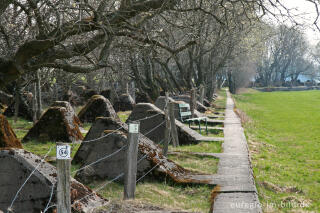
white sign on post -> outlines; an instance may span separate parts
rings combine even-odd
[[[129,133],[138,133],[139,131],[139,124],[135,124],[131,123],[130,125],[129,123]]]
[[[68,145],[57,145],[56,156],[57,160],[58,159],[64,160],[71,159],[71,147]]]

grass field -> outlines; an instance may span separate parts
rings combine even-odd
[[[249,92],[234,96],[237,108],[242,111],[241,116],[246,123],[244,124],[246,136],[247,136],[251,154],[254,173],[260,199],[263,206],[264,212],[320,212],[320,91],[286,92],[282,92],[262,93],[249,91]]]

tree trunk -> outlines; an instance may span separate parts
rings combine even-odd
[[[21,83],[17,82],[15,92],[15,98],[14,113],[14,121],[16,124],[18,117],[19,112],[20,96],[20,84]]]
[[[200,100],[199,100],[202,105],[204,101],[205,89],[203,85],[204,84],[200,84]]]
[[[36,90],[37,106],[37,119],[38,121],[42,113],[42,100],[40,80],[39,69],[36,73]]]
[[[212,102],[213,96],[213,95],[216,91],[217,84],[216,79],[216,72],[212,70],[211,73],[211,80],[210,80],[208,89],[207,93],[207,97],[210,102]]]
[[[33,88],[33,94],[32,103],[33,119],[33,123],[34,123],[38,120],[37,117],[37,89],[36,82],[32,84]]]
[[[229,89],[232,94],[235,94],[236,90],[234,81],[233,80],[232,73],[230,70],[228,73],[228,83]]]

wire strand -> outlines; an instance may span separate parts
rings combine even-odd
[[[160,162],[153,167],[147,172],[136,181],[136,183],[140,181],[141,180],[156,168],[162,161],[160,159]],[[172,140],[173,139],[171,139],[168,144],[169,145]],[[163,139],[161,143],[165,142],[164,141]],[[141,157],[141,159],[139,161],[143,159]]]
[[[148,117],[143,118],[136,120],[133,121],[129,120],[127,121],[134,122],[141,121],[149,119],[155,117],[159,115],[162,115],[162,112],[160,112],[156,114]]]
[[[99,191],[108,185],[122,177],[125,174],[123,173],[119,174],[118,176],[104,184],[101,185],[101,186],[94,190],[93,191],[92,193],[74,202],[72,205],[73,206],[77,203],[86,198]],[[137,164],[138,164],[149,155],[147,154],[145,155],[138,160]],[[160,144],[164,142],[164,139],[159,143]],[[139,180],[142,179],[141,177]],[[157,163],[156,167],[158,165]],[[147,172],[150,173],[150,172],[151,171]],[[145,176],[144,174],[143,178]]]
[[[48,211],[50,208],[58,206],[55,204],[53,205],[52,205],[46,208],[43,213],[47,213],[45,212]]]
[[[71,206],[73,206],[77,203],[90,196],[99,191],[108,185],[122,177],[125,174],[123,173],[122,173],[113,179],[109,181],[104,184],[103,184],[97,188],[98,189],[93,190],[93,192],[85,196],[80,199],[75,201]]]
[[[25,185],[34,173],[43,162],[47,156],[48,156],[51,151],[53,147],[52,145],[49,149],[49,150],[46,154],[37,165],[32,172],[31,172],[27,178],[21,186],[15,195],[7,211],[7,213],[9,213],[12,209],[12,207],[19,194]]]
[[[149,134],[155,130],[167,121],[164,121],[149,131],[147,133],[143,134],[145,136]]]
[[[88,143],[100,140],[101,139],[105,138],[119,130],[125,127],[122,126],[121,127],[113,131],[112,132],[98,138],[90,140],[84,141],[81,142],[83,143]]]
[[[81,171],[86,168],[95,164],[101,161],[109,158],[115,155],[121,151],[128,146],[126,145],[121,148],[110,154],[106,155],[103,157],[83,167],[79,169],[72,172],[73,175],[75,173]]]
[[[136,184],[138,182],[146,176],[156,168],[161,162],[161,161],[153,167],[147,172],[136,181]]]
[[[49,209],[49,205],[51,201],[53,196],[55,183],[52,184],[52,185],[50,197],[46,206],[43,213],[44,213]]]
[[[138,160],[137,164],[138,164],[149,155],[147,154],[146,154]],[[166,139],[162,139],[157,145],[161,145],[165,140]]]

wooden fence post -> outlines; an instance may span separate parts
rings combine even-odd
[[[70,173],[71,163],[71,150],[70,145],[69,145],[65,143],[57,143],[57,197],[57,213],[71,213],[71,208],[70,187],[70,179],[71,171]]]
[[[194,112],[196,108],[196,90],[193,88],[191,91],[190,103],[189,106],[190,104],[191,117],[194,118]]]
[[[176,126],[175,121],[174,108],[175,104],[174,103],[170,103],[168,104],[169,108],[169,114],[171,126],[171,134],[173,142],[173,146],[175,147],[179,146],[179,140]]]
[[[165,136],[163,150],[163,155],[166,156],[167,156],[168,150],[168,148],[170,140],[171,125],[169,115],[169,96],[167,92],[166,91],[165,107],[166,105],[165,110],[165,119],[166,123]]]
[[[200,86],[200,103],[203,104],[204,100],[205,93],[205,89],[202,83]]]
[[[127,151],[126,162],[125,166],[124,185],[124,198],[125,200],[130,199],[134,199],[135,195],[136,182],[137,166],[138,147],[139,131],[139,122],[133,122],[129,124],[128,144]]]

